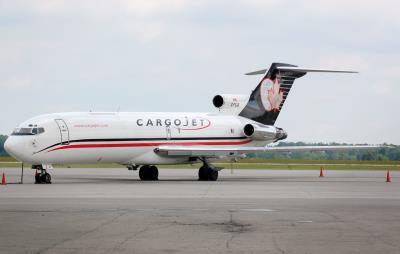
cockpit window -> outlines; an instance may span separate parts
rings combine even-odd
[[[44,128],[40,127],[36,127],[34,128],[16,128],[11,135],[35,135],[40,134],[44,132],[45,132]]]

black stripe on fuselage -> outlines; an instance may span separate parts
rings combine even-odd
[[[248,138],[244,136],[241,137],[189,137],[173,138],[167,139],[169,138],[126,138],[104,139],[87,139],[71,140],[68,142],[64,142],[62,145],[65,145],[73,143],[92,142],[111,142],[132,141],[180,141],[185,140],[183,141],[196,140],[233,140],[231,139],[240,140]],[[35,154],[42,152],[50,148],[52,148],[61,144],[62,143],[58,143],[47,147],[39,151],[34,153]]]

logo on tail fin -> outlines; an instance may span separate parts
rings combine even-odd
[[[281,91],[280,86],[278,79],[272,80],[268,78],[266,78],[262,81],[261,88],[261,100],[264,107],[266,111],[271,112],[279,112],[280,110],[280,106],[283,100],[283,91]]]

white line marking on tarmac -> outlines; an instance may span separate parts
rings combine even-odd
[[[240,209],[239,211],[254,212],[274,212],[277,210],[267,209]]]

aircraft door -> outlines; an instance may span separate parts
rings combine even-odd
[[[55,121],[57,124],[59,128],[60,132],[60,137],[61,141],[60,143],[61,145],[65,145],[69,144],[69,130],[67,125],[63,119],[55,119]]]

